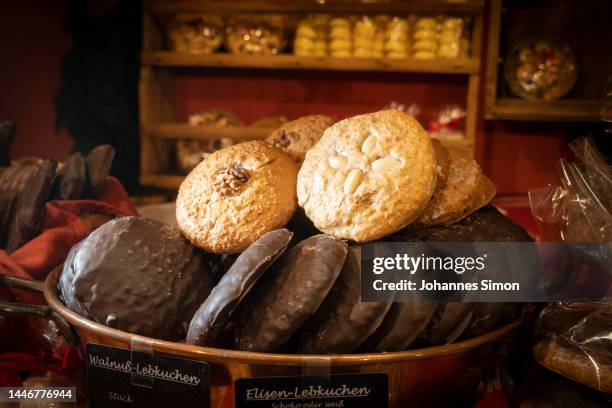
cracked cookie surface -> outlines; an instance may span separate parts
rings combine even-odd
[[[303,162],[306,152],[318,142],[327,128],[333,125],[334,121],[331,117],[320,115],[311,115],[302,117],[286,123],[269,135],[265,140],[270,144],[286,153],[299,164]]]
[[[234,253],[242,251],[268,231],[283,227],[290,219],[296,207],[296,187],[297,165],[289,156],[261,141],[252,141],[238,144],[218,151],[212,154],[192,171],[181,184],[176,202],[176,215],[178,224],[185,237],[194,245],[209,252],[220,253]]]
[[[476,161],[464,153],[453,149],[448,149],[450,160],[450,165],[447,179],[444,187],[436,189],[430,203],[420,216],[417,222],[423,226],[443,225],[456,222],[487,203],[495,193],[495,188],[489,180],[483,176],[480,168]],[[482,198],[480,190],[487,190],[482,192]],[[493,188],[493,194],[489,191]]]
[[[395,110],[384,110],[343,120],[328,128],[319,142],[308,151],[298,175],[297,191],[299,204],[319,230],[337,237],[362,242],[374,240],[399,230],[417,218],[431,198],[436,182],[436,162],[434,149],[429,136],[413,117]]]

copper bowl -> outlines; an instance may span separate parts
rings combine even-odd
[[[74,327],[78,335],[82,350],[88,342],[130,349],[133,344],[146,344],[155,352],[205,361],[210,364],[211,399],[212,407],[233,407],[233,384],[238,378],[295,375],[326,370],[330,373],[387,373],[389,383],[389,407],[456,406],[459,401],[469,401],[473,396],[484,369],[491,360],[492,356],[516,329],[520,324],[520,319],[485,335],[452,344],[400,352],[332,355],[309,355],[258,353],[196,346],[144,337],[118,330],[96,323],[69,310],[58,298],[57,281],[61,268],[50,273],[44,283],[44,296],[50,308]]]

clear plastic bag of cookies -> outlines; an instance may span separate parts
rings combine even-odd
[[[395,16],[388,19],[385,27],[384,42],[384,51],[387,58],[399,59],[408,57],[410,52],[409,29],[409,24],[407,19],[399,16]]]
[[[542,310],[538,319],[537,326],[538,339],[533,349],[536,360],[545,367],[574,381],[609,395],[612,391],[612,304],[609,299],[595,302],[559,302],[550,304]]]
[[[299,20],[296,27],[293,45],[293,50],[295,55],[300,56],[325,57],[328,53],[329,15],[321,14],[315,14],[306,16]]]
[[[429,122],[428,131],[432,137],[449,140],[460,140],[464,138],[464,133],[466,112],[464,108],[458,105],[449,105],[444,107],[437,113],[436,117]]]
[[[544,240],[549,241],[581,242],[609,242],[612,238],[612,174],[603,157],[590,138],[581,138],[571,142],[570,147],[578,160],[570,162],[564,159],[560,159],[559,168],[561,185],[531,190],[529,194],[532,213]]]
[[[439,33],[441,25],[439,17],[428,15],[412,15],[410,18],[412,28],[411,37],[411,43],[412,57],[418,59],[429,59],[437,57]]]
[[[173,16],[168,25],[167,31],[171,46],[174,51],[196,54],[210,54],[217,50],[223,42],[224,32],[224,22],[221,16],[209,14],[185,13],[180,13]]]
[[[280,14],[240,14],[231,18],[226,30],[225,46],[232,53],[236,54],[259,55],[275,55],[281,53],[287,42],[287,34],[289,22],[287,16]]]
[[[458,58],[460,55],[465,22],[462,17],[450,16],[443,16],[441,19],[439,35],[437,56],[441,58]]]
[[[543,309],[538,320],[538,338],[534,348],[534,354],[538,362],[549,369],[587,386],[606,393],[612,392],[612,305],[612,284],[609,270],[605,270],[601,261],[578,263],[566,257],[554,256],[551,261],[544,261],[546,281],[572,296],[576,290],[586,290],[592,300],[595,294],[603,300],[598,301],[553,303]],[[612,173],[591,139],[581,138],[569,144],[576,158],[575,163],[561,159],[559,169],[561,185],[529,191],[531,208],[543,241],[559,241],[576,243],[597,242],[609,243],[612,238]],[[610,259],[610,250],[605,246],[599,247],[580,245],[580,250],[588,260]],[[571,293],[563,289],[570,287]]]
[[[506,57],[504,68],[504,77],[513,94],[525,99],[539,101],[551,101],[559,99],[568,93],[574,86],[577,76],[577,67],[575,55],[569,46],[546,40],[530,40],[517,44]]]
[[[329,31],[328,44],[329,56],[337,58],[347,58],[352,56],[353,52],[353,36],[354,18],[350,16],[335,16],[329,20]]]
[[[233,145],[234,141],[230,138],[220,137],[206,141],[185,139],[177,141],[176,150],[177,162],[180,172],[188,173],[211,153],[219,149]],[[243,125],[238,116],[231,112],[216,110],[209,110],[189,116],[189,122],[191,126],[201,126],[218,127],[239,126]]]
[[[366,15],[363,15],[355,21],[352,40],[353,44],[353,56],[361,58],[379,58],[383,56],[384,33],[381,29],[381,21],[384,19],[381,17],[377,19]]]

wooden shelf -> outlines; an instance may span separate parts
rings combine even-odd
[[[456,13],[466,15],[477,15],[482,13],[484,6],[484,0],[424,0],[407,2],[369,1],[356,2],[338,1],[321,2],[313,0],[309,1],[300,0],[280,1],[258,0],[260,1],[212,1],[190,2],[157,1],[145,2],[146,10],[155,14],[164,14],[182,12],[208,12],[213,11],[218,14],[230,14],[244,12],[308,13],[336,13],[347,14],[347,8],[351,13],[362,14],[372,13],[379,14],[411,13],[415,12],[428,14],[435,13]]]
[[[487,119],[525,120],[544,121],[599,121],[600,111],[603,102],[596,100],[582,100],[570,99],[551,102],[536,102],[524,100],[516,98],[502,98],[496,100],[492,108],[486,115]]]
[[[416,73],[465,76],[467,84],[465,105],[466,111],[465,140],[442,140],[443,144],[473,154],[476,130],[481,63],[480,57],[485,0],[429,0],[407,1],[383,0],[291,0],[184,1],[143,0],[143,31],[139,93],[141,152],[141,184],[173,190],[178,188],[184,177],[176,172],[175,141],[180,139],[207,140],[227,137],[237,141],[263,139],[274,130],[269,128],[229,127],[196,127],[179,123],[177,84],[185,70],[180,68],[218,68],[209,70],[211,75],[217,75],[225,69],[296,70],[294,77],[306,76],[304,71],[377,72]],[[213,13],[228,16],[243,12],[264,13],[287,13],[291,20],[308,13],[355,14],[384,14],[406,16],[412,13],[431,15],[447,14],[469,17],[471,28],[470,39],[472,58],[419,60],[412,58],[405,59],[302,57],[286,54],[270,56],[251,56],[223,53],[204,55],[163,51],[168,43],[163,26],[173,15],[180,12]]]
[[[187,125],[159,125],[157,128],[158,131],[164,129],[158,133],[150,135],[153,137],[176,139],[182,138],[177,135],[183,135],[187,129],[203,131],[200,133],[193,133],[187,136],[191,139],[207,140],[213,137],[208,137],[208,130],[230,129],[228,128],[209,128],[207,131],[205,127],[194,127]],[[184,175],[168,174],[141,174],[140,179],[141,184],[149,186],[167,189],[178,189],[180,185],[185,177]],[[441,139],[443,145],[457,149],[468,150],[472,148],[473,143],[468,140],[447,140]],[[214,137],[220,137],[217,132]],[[236,138],[228,134],[225,136]],[[241,128],[247,130],[248,128]]]
[[[202,126],[193,126],[186,124],[158,124],[146,126],[145,130],[152,138],[167,139],[183,139],[200,140],[204,141],[221,138],[230,138],[236,141],[243,141],[263,139],[276,129],[272,128],[261,128],[239,127],[228,126],[226,127]],[[455,148],[466,148],[471,147],[473,143],[466,139],[439,139],[445,146]]]
[[[262,139],[269,135],[275,128],[260,128],[238,127],[229,126],[225,127],[201,126],[192,126],[188,124],[156,124],[154,125],[143,125],[145,131],[153,138],[172,139],[180,139],[209,140],[221,138],[230,138],[236,141],[242,141],[258,139]]]
[[[141,60],[143,65],[150,66],[173,67],[211,67],[304,70],[362,71],[378,71],[403,72],[454,74],[473,74],[479,72],[479,61],[475,58],[466,58],[448,59],[440,58],[424,60],[410,58],[402,59],[368,58],[299,57],[292,55],[257,56],[248,56],[222,53],[207,55],[195,55],[186,53],[159,51],[143,52]]]

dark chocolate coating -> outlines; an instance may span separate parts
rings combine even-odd
[[[31,164],[27,165],[16,165],[8,167],[0,167],[0,190],[7,191],[13,191],[19,193],[23,192],[27,188],[29,180],[35,175],[38,170],[38,164]]]
[[[230,320],[234,312],[257,281],[274,261],[285,251],[293,235],[288,229],[279,229],[267,233],[248,247],[236,260],[214,288],[210,295],[200,306],[194,315],[189,326],[187,337],[187,344],[204,345],[211,344],[219,333],[223,330]]]
[[[502,317],[506,311],[507,308],[510,304],[499,302],[489,302],[487,303],[481,302],[476,304],[475,302],[470,321],[464,332],[462,333],[461,337],[467,339],[479,336],[485,334],[491,330]]]
[[[18,193],[14,191],[8,191],[0,190],[0,249],[5,249],[13,216],[18,198]]]
[[[435,227],[412,231],[408,229],[403,230],[387,238],[388,241],[435,242],[533,242],[532,238],[523,228],[500,213],[495,207],[489,205],[482,208],[453,225]],[[428,326],[415,343],[421,346],[439,345],[452,342],[464,334],[480,334],[492,328],[498,321],[504,308],[494,306],[486,307],[480,305],[476,307],[472,304],[457,302],[439,303],[438,308]],[[497,259],[489,257],[488,264],[491,268],[494,262],[500,273],[509,268],[508,261],[512,262],[511,255]],[[528,256],[527,253],[520,256]]]
[[[393,299],[389,298],[387,302],[361,302],[360,261],[360,247],[350,247],[345,264],[339,277],[326,299],[312,318],[307,321],[303,329],[296,334],[295,341],[302,344],[297,348],[300,353],[311,354],[325,354],[350,353],[358,349],[373,332],[378,328],[391,305]]]
[[[347,253],[347,243],[330,235],[321,234],[305,239],[292,248],[272,268],[247,300],[238,326],[236,345],[239,350],[267,352],[275,351],[280,347],[315,313],[331,289],[342,269]]]
[[[64,164],[60,177],[59,184],[59,198],[65,200],[75,200],[81,198],[86,186],[86,160],[81,154],[77,152],[68,157]]]
[[[54,160],[48,159],[37,165],[33,174],[26,181],[19,195],[14,211],[14,217],[12,221],[6,247],[7,252],[12,252],[19,248],[35,237],[42,217],[42,212],[50,194],[56,170],[57,164]]]
[[[87,169],[88,173],[89,187],[95,189],[102,186],[105,182],[111,168],[115,154],[115,149],[109,145],[100,145],[91,150],[86,159]]]
[[[463,332],[469,324],[472,318],[474,304],[461,302],[447,302],[445,303],[440,303],[428,325],[421,335],[416,339],[415,344],[419,346],[430,346],[446,344],[454,342]]]
[[[412,344],[427,326],[433,316],[437,306],[437,302],[426,302],[414,301],[412,302],[397,302],[393,304],[385,316],[381,324],[377,329],[361,348],[365,352],[385,352],[400,351],[405,349]]]
[[[199,305],[209,294],[213,285],[209,267],[204,254],[196,250],[185,240],[177,229],[157,221],[135,217],[126,217],[112,220],[98,228],[72,249],[65,263],[60,282],[62,297],[70,309],[95,321],[114,328],[145,336],[169,340],[178,340],[184,338],[188,323]]]
[[[432,227],[414,231],[409,229],[402,230],[384,239],[385,241],[440,242],[532,242],[533,240],[530,236],[523,228],[506,217],[502,214],[493,206],[487,205],[458,222],[453,225]]]

